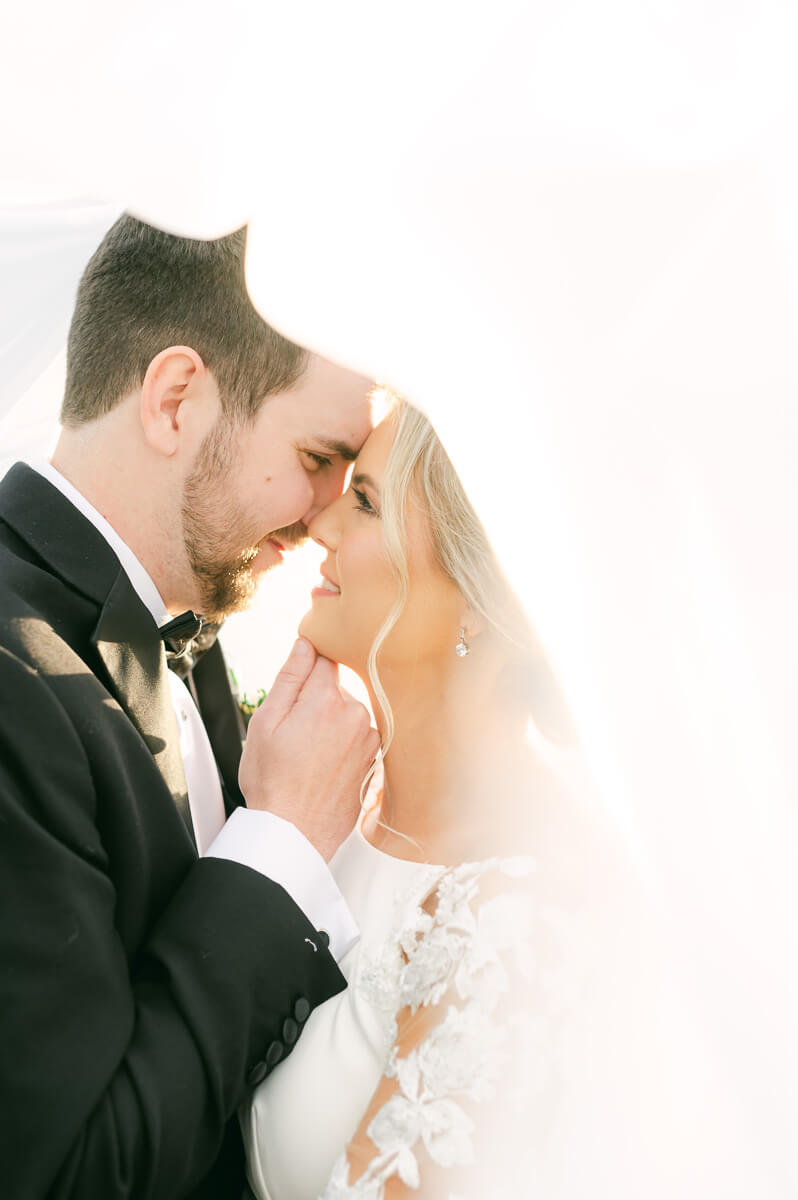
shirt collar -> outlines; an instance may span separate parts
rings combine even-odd
[[[28,464],[62,493],[73,505],[97,530],[104,538],[118,558],[130,581],[133,588],[159,627],[172,619],[153,580],[131,550],[111,525],[94,507],[53,465],[42,458],[31,460]]]

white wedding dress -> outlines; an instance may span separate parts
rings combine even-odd
[[[523,879],[532,872],[529,858],[490,859],[449,869],[398,859],[379,850],[366,840],[359,823],[334,856],[330,867],[361,929],[361,938],[340,963],[349,987],[313,1011],[291,1055],[257,1088],[241,1115],[251,1188],[260,1200],[379,1200],[391,1175],[428,1196],[423,1179],[425,1165],[438,1169],[468,1165],[473,1160],[473,1107],[491,1099],[528,1026],[518,1015],[498,1018],[512,981],[531,977],[532,900]],[[351,1185],[345,1151],[384,1075],[396,1081],[392,1094],[375,1114],[367,1129],[375,1154],[363,1176]],[[406,1054],[396,1040],[399,1010],[427,1016],[423,1038]],[[481,882],[490,876],[489,897],[480,896]],[[515,1110],[523,1112],[524,1100],[516,1087]]]

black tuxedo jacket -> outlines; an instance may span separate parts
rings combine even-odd
[[[248,1090],[289,1051],[310,1009],[345,986],[339,971],[301,912],[281,887],[238,863],[196,858],[163,651],[156,627],[106,541],[62,495],[37,473],[18,463],[0,484],[0,1191],[6,1200],[75,1197],[97,1200],[197,1197],[238,1200],[243,1182],[241,1145],[234,1112]]]

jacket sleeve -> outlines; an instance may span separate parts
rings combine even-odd
[[[162,910],[131,962],[115,926],[116,893],[96,818],[97,800],[90,762],[72,721],[43,677],[0,648],[0,1112],[0,1163],[6,1200],[52,1198],[164,1200],[186,1195],[207,1172],[217,1155],[227,1123],[244,1096],[247,1077],[260,1078],[283,1056],[311,1008],[344,987],[332,957],[311,945],[315,930],[281,887],[246,867],[217,859],[195,860]]]

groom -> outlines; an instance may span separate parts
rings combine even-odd
[[[195,660],[205,633],[195,612],[214,624],[249,601],[260,573],[277,563],[317,510],[341,492],[344,474],[370,429],[369,382],[289,343],[262,321],[248,302],[243,275],[244,232],[208,244],[173,238],[124,215],[107,235],[83,274],[70,333],[62,433],[51,464],[16,465],[0,484],[0,1018],[0,1162],[4,1198],[238,1198],[244,1183],[236,1106],[292,1048],[312,1008],[345,986],[336,962],[358,933],[325,863],[354,823],[359,786],[378,744],[362,707],[339,691],[334,667],[300,640],[250,729],[246,796],[237,791],[240,738],[218,646]]]

